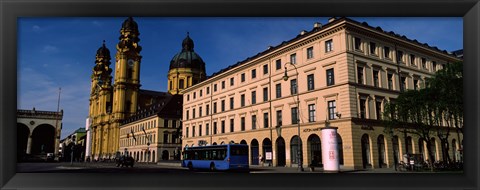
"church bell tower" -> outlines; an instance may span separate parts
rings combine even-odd
[[[111,58],[109,49],[106,46],[104,41],[102,46],[97,51],[95,59],[95,64],[91,78],[91,88],[89,110],[89,116],[93,122],[91,127],[93,140],[92,149],[92,154],[97,156],[101,154],[103,145],[102,138],[104,136],[110,120],[110,115],[112,111],[113,93],[112,94],[113,88],[111,82],[112,78],[111,74],[112,70],[110,67],[111,61],[110,63]]]

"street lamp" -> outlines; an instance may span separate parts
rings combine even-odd
[[[287,71],[287,64],[288,64],[292,65],[295,69],[296,73],[297,83],[295,87],[296,88],[297,102],[297,115],[298,133],[298,148],[297,152],[298,158],[298,170],[300,171],[304,171],[303,166],[302,150],[300,134],[300,113],[299,115],[300,110],[299,105],[300,107],[299,101],[298,82],[299,84],[298,77],[299,74],[297,69],[295,65],[290,62],[286,62],[288,63],[285,63],[284,68],[285,70],[283,78],[284,81],[287,81],[289,77],[288,78]]]

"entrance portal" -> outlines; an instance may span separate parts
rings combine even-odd
[[[282,167],[286,165],[286,156],[285,145],[285,141],[282,137],[278,137],[276,141],[276,148],[277,155],[276,153],[277,159],[277,166],[282,166]]]

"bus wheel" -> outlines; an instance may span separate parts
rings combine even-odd
[[[188,164],[188,168],[191,172],[193,169],[192,163],[190,163]]]
[[[211,163],[210,165],[210,169],[211,171],[215,171],[215,167],[214,163]]]

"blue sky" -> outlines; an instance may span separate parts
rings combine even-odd
[[[114,69],[116,46],[121,25],[126,18],[93,17],[75,18],[19,18],[18,23],[18,80],[17,108],[22,109],[30,109],[34,107],[38,110],[57,111],[58,87],[62,87],[60,106],[64,111],[63,126],[61,138],[84,126],[88,111],[90,87],[90,77],[94,64],[96,52],[104,40],[111,53],[111,68]],[[284,18],[280,17],[258,18],[172,18],[134,17],[139,26],[142,61],[141,65],[140,78],[143,89],[159,91],[167,91],[167,75],[170,59],[181,50],[181,43],[188,31],[195,44],[195,50],[206,63],[207,76],[211,74],[263,51],[269,46],[275,46],[296,36],[303,30],[312,30],[314,22],[327,23],[328,18],[312,17]],[[371,26],[379,26],[385,31],[391,31],[450,52],[459,49],[463,49],[463,18],[409,18],[405,17],[393,18],[351,18],[360,22],[366,22]]]

